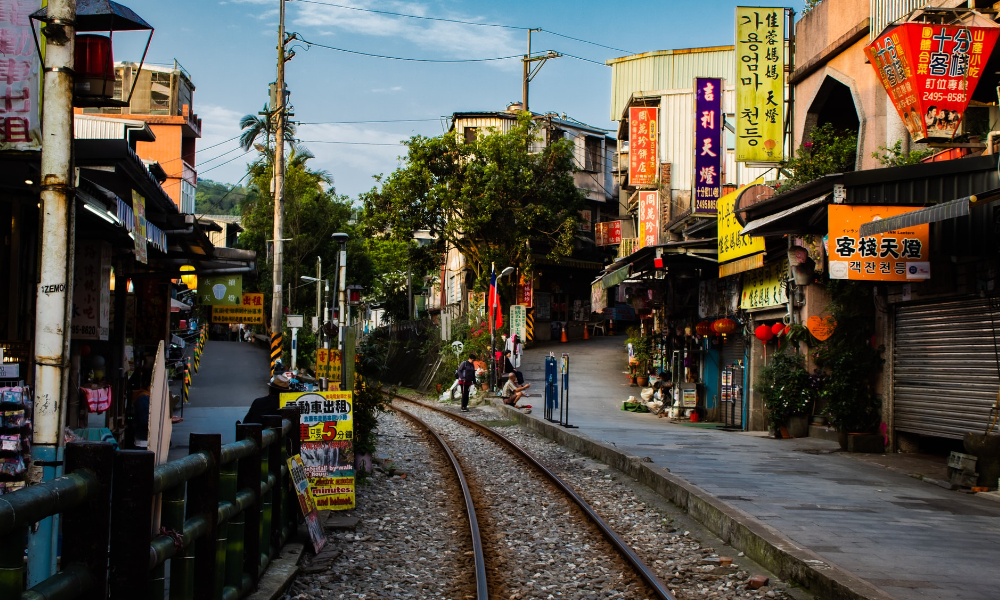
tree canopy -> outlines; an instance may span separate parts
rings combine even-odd
[[[240,215],[240,206],[246,196],[247,192],[245,187],[217,182],[206,179],[199,179],[196,191],[195,206],[195,213],[200,214],[225,215]]]

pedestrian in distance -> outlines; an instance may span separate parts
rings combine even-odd
[[[280,405],[280,393],[290,391],[290,380],[283,375],[279,374],[271,378],[269,382],[269,392],[267,396],[258,398],[253,401],[249,410],[245,417],[243,418],[242,423],[262,423],[263,417],[267,415],[277,415]]]
[[[456,373],[462,389],[462,393],[461,412],[468,412],[468,406],[469,390],[471,386],[475,385],[476,379],[476,368],[474,362],[476,358],[475,354],[470,354],[467,359],[460,364]]]

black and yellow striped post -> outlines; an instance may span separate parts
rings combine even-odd
[[[276,362],[281,358],[282,348],[282,334],[273,332],[271,334],[270,357],[271,372],[272,376],[276,374],[275,369]]]
[[[183,377],[182,394],[182,404],[189,402],[189,389],[191,382],[190,367],[189,363],[185,363],[184,373]]]
[[[525,342],[532,342],[534,338],[534,323],[533,308],[529,307],[526,311],[526,326],[525,335],[526,339]]]

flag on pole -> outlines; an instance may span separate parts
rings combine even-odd
[[[502,312],[498,304],[497,277],[494,263],[491,263],[491,276],[488,305],[489,305],[489,314],[491,321],[494,325],[494,330],[499,330],[503,323]],[[494,311],[496,314],[494,317]]]

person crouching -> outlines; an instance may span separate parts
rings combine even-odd
[[[503,402],[508,405],[518,408],[517,403],[521,398],[529,395],[524,391],[531,386],[530,382],[518,387],[517,376],[513,373],[508,374],[508,380],[502,388],[502,392]]]

